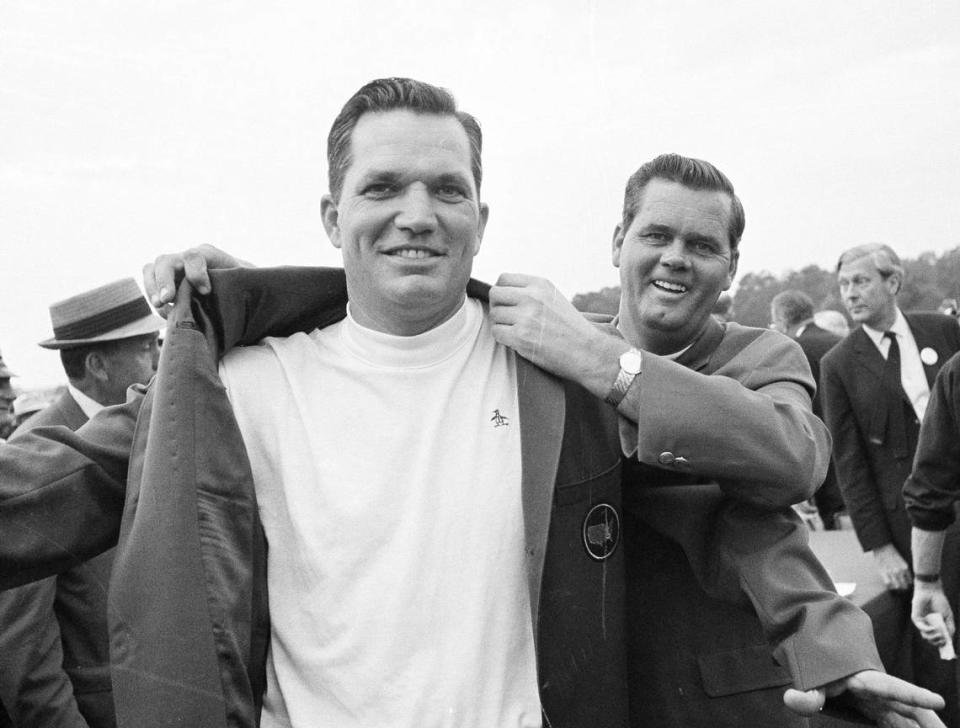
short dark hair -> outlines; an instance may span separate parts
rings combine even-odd
[[[81,380],[85,376],[86,370],[85,362],[88,354],[99,349],[99,346],[88,345],[65,349],[61,349],[59,353],[62,365],[69,380]]]
[[[813,318],[814,314],[814,302],[804,291],[792,289],[779,293],[772,299],[771,304],[774,311],[785,321],[788,326],[792,326]]]
[[[414,79],[393,77],[373,80],[362,87],[347,101],[334,121],[328,136],[327,150],[329,190],[334,200],[339,201],[346,172],[351,163],[350,142],[352,132],[361,117],[369,112],[383,112],[400,109],[417,113],[456,117],[463,126],[469,140],[472,172],[478,195],[482,177],[482,134],[479,123],[473,116],[458,109],[453,95],[445,89]]]
[[[98,352],[105,356],[110,356],[117,351],[121,343],[137,337],[129,337],[124,339],[104,341],[70,348],[60,349],[60,359],[69,380],[82,380],[86,373],[86,359],[89,354]]]
[[[906,271],[897,253],[888,245],[880,243],[868,243],[849,248],[840,255],[836,268],[838,273],[843,265],[868,256],[877,269],[882,278],[886,279],[893,275],[897,275],[900,283],[897,292],[902,288]]]
[[[622,227],[624,231],[629,227],[641,206],[643,190],[654,179],[661,179],[678,183],[690,189],[723,192],[731,197],[731,212],[728,229],[728,234],[731,251],[737,249],[745,227],[745,216],[743,208],[731,182],[718,168],[706,161],[671,153],[661,155],[643,165],[629,178],[625,190]]]

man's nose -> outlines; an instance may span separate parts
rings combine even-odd
[[[689,265],[689,261],[683,241],[679,239],[673,239],[662,249],[660,263],[671,268],[684,268]]]
[[[436,216],[433,197],[428,189],[420,183],[409,187],[399,198],[400,208],[395,218],[395,223],[398,227],[408,230],[414,234],[419,234],[433,231],[436,226]]]

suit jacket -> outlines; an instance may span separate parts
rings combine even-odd
[[[820,383],[820,362],[823,356],[843,338],[820,327],[811,321],[807,324],[795,339],[800,345],[806,357],[815,381]],[[831,462],[824,481],[813,498],[826,525],[831,528],[833,516],[839,511],[843,510],[845,506],[837,481],[835,468]],[[819,418],[823,419],[822,394],[819,383],[812,401],[813,412]]]
[[[910,562],[910,526],[901,492],[903,484],[910,472],[919,434],[919,420],[901,388],[890,392],[883,383],[884,358],[862,328],[857,328],[821,360],[821,380],[825,418],[834,440],[833,456],[842,493],[862,547],[866,551],[891,543]],[[955,319],[938,313],[912,313],[904,315],[920,350],[931,349],[937,354],[935,362],[923,366],[930,386],[944,362],[960,349],[960,329]]]
[[[266,589],[266,547],[242,439],[217,374],[218,355],[233,345],[327,325],[343,317],[346,303],[343,271],[240,271],[215,277],[215,294],[199,304],[183,286],[168,325],[158,371],[151,388],[122,406],[103,411],[75,435],[62,429],[36,430],[0,451],[0,582],[37,575],[119,538],[110,595],[111,646],[118,724],[130,728],[161,726],[248,727],[258,725],[269,635]],[[565,384],[518,358],[525,555],[545,725],[623,728],[627,722],[624,665],[623,550],[620,543],[620,463],[614,412],[579,387]],[[59,514],[75,510],[75,516],[55,527],[41,511],[52,503]],[[257,289],[243,284],[266,276],[273,284]]]
[[[711,320],[702,336],[674,362],[646,355],[637,393],[630,392],[639,413],[638,441],[653,446],[640,452],[642,462],[626,462],[624,494],[631,726],[642,727],[799,726],[807,722],[786,710],[781,697],[792,676],[805,675],[811,687],[855,672],[873,643],[869,619],[833,591],[832,582],[807,546],[807,530],[791,509],[768,510],[776,485],[803,498],[803,488],[822,477],[829,448],[825,429],[809,410],[810,375],[798,346],[777,333],[730,324],[722,327]],[[736,563],[737,583],[723,584],[729,573],[697,563]],[[812,443],[821,454],[798,468],[798,452],[807,452]],[[719,477],[727,493],[738,493],[739,500],[730,499],[709,481]],[[754,505],[742,501],[748,491],[767,494]],[[796,635],[785,637],[790,622],[803,625]],[[722,470],[710,462],[725,455],[728,459]],[[719,575],[720,582],[702,579],[703,573]],[[683,532],[700,535],[700,540],[683,538]],[[730,587],[750,597],[737,599]],[[872,666],[882,669],[874,652]]]
[[[88,728],[111,728],[115,723],[110,677],[109,644],[107,624],[107,590],[113,558],[112,550],[57,575],[16,589],[0,592],[0,696],[16,728]],[[58,399],[24,423],[14,435],[14,439],[34,428],[61,425],[75,431],[88,420],[69,392],[64,392]]]

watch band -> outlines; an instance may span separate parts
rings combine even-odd
[[[625,396],[630,386],[641,371],[642,355],[639,350],[632,348],[619,357],[620,370],[614,382],[604,399],[610,405],[617,407]]]

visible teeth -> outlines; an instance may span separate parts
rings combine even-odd
[[[401,257],[418,259],[428,257],[432,255],[432,252],[422,249],[400,249],[393,252],[393,254]]]
[[[655,285],[666,290],[680,293],[684,292],[688,289],[681,284],[674,283],[665,281],[658,280],[654,281]]]

